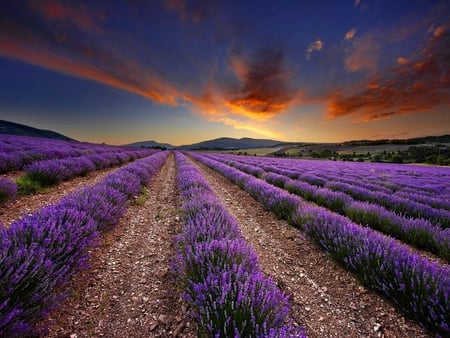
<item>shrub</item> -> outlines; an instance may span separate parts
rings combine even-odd
[[[4,203],[9,200],[12,200],[16,198],[18,194],[18,189],[17,184],[13,181],[7,178],[0,177],[0,204]]]
[[[62,295],[55,291],[67,281],[68,276],[75,270],[86,267],[87,249],[94,244],[98,235],[95,222],[84,213],[76,210],[57,207],[49,207],[36,214],[25,217],[21,220],[13,222],[9,228],[0,229],[0,276],[0,323],[0,336],[20,336],[30,331],[33,323],[30,319],[42,317],[60,301]]]

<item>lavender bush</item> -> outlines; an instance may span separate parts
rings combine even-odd
[[[95,222],[85,213],[72,209],[53,207],[48,207],[39,212],[12,223],[8,229],[3,228],[0,233],[0,253],[1,268],[0,291],[0,336],[20,336],[28,332],[34,323],[33,318],[41,318],[61,300],[61,294],[51,292],[62,285],[75,270],[85,267],[87,249],[95,243],[98,235]]]
[[[400,309],[408,313],[410,317],[439,334],[448,335],[450,331],[450,270],[448,266],[443,266],[432,262],[410,251],[406,246],[367,228],[363,228],[350,222],[344,217],[329,212],[325,209],[308,205],[301,205],[295,217],[295,223],[302,228],[309,237],[332,256],[336,260],[358,276],[369,287],[383,294],[395,302]]]
[[[92,187],[85,188],[80,191],[76,192],[65,197],[58,202],[58,204],[65,208],[73,208],[80,211],[88,211],[90,216],[96,221],[99,230],[105,230],[110,229],[115,226],[126,210],[126,206],[127,196],[117,190],[102,184]]]
[[[140,178],[130,172],[124,171],[125,170],[120,170],[108,176],[108,177],[103,180],[103,184],[109,187],[111,187],[119,191],[125,195],[129,198],[139,195],[141,187],[141,182]]]
[[[10,153],[0,153],[0,173],[4,173],[9,171],[18,170],[21,166],[22,161],[20,157],[16,154]]]
[[[18,193],[18,191],[17,184],[13,181],[7,178],[1,177],[0,178],[0,205],[4,203],[9,200],[13,200],[17,197]]]
[[[304,337],[303,331],[292,326],[291,322],[284,322],[289,312],[288,299],[276,286],[272,280],[265,278],[259,269],[257,257],[251,247],[244,241],[235,221],[218,201],[201,175],[180,153],[176,153],[177,164],[179,168],[178,177],[178,184],[183,200],[184,219],[185,223],[182,233],[176,237],[176,247],[177,253],[171,265],[171,269],[178,282],[184,290],[183,297],[193,308],[194,316],[209,336],[220,337],[230,336],[239,337]]]
[[[64,163],[63,161],[53,160],[44,160],[29,165],[24,168],[28,178],[34,181],[38,181],[43,186],[48,186],[56,184],[70,178],[71,174],[70,171]]]
[[[116,224],[125,211],[127,200],[126,195],[110,186],[107,178],[94,186],[86,188],[65,197],[55,204],[14,222],[6,229],[3,225],[0,231],[0,337],[34,336],[39,334],[39,324],[46,314],[59,304],[63,296],[61,287],[70,279],[73,274],[87,266],[88,250],[98,243],[99,231],[107,230]],[[148,169],[153,173],[163,165],[168,153],[162,152],[130,164],[110,174],[118,179],[129,180],[132,170],[126,170],[137,166]],[[135,177],[134,181],[141,182],[145,173]],[[118,183],[118,187],[124,186]]]

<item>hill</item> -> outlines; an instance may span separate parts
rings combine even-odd
[[[129,144],[125,145],[127,146],[143,148],[157,148],[174,149],[177,147],[167,143],[160,143],[153,140],[149,140],[151,141],[142,141]]]
[[[16,135],[23,136],[37,137],[55,139],[73,141],[74,139],[56,132],[55,131],[40,129],[4,120],[0,120],[0,134]]]
[[[185,150],[225,150],[244,149],[259,148],[274,147],[281,144],[285,144],[286,142],[274,140],[266,139],[262,139],[244,138],[238,139],[225,137],[205,141],[189,145],[185,145],[178,147],[178,149]]]

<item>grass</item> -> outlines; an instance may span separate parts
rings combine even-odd
[[[36,180],[31,177],[27,175],[26,175],[16,179],[16,185],[17,183],[19,193],[23,195],[27,195],[35,193],[42,190],[44,188],[43,187],[40,181]]]

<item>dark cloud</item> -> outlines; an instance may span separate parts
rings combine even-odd
[[[370,121],[379,120],[388,119],[392,117],[392,116],[396,114],[396,112],[391,111],[393,112],[388,112],[376,114],[373,114],[367,117],[366,120],[366,121]]]
[[[242,57],[239,53],[234,54],[230,59],[230,65],[233,70],[237,81],[229,84],[225,90],[225,97],[230,108],[243,113],[269,115],[275,114],[284,111],[294,97],[294,92],[289,88],[289,83],[291,75],[284,62],[284,56],[282,48],[265,48],[260,50],[249,58]]]
[[[189,22],[200,23],[214,15],[218,8],[218,1],[186,0],[165,0],[166,6],[171,10],[177,12],[180,18],[184,22]]]

